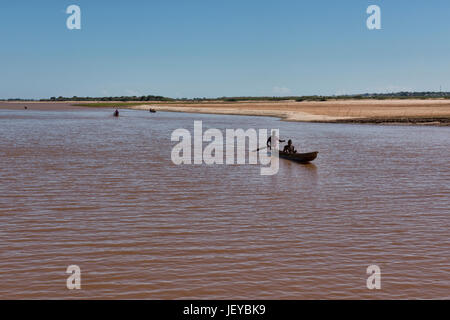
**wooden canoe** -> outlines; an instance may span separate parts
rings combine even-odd
[[[294,153],[296,154],[287,153],[280,151],[279,152],[279,157],[285,159],[293,161],[300,163],[307,163],[312,161],[316,159],[318,154],[318,152],[303,153]]]

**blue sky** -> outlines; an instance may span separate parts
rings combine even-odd
[[[178,97],[254,96],[304,95],[321,94],[325,95],[376,92],[440,90],[450,91],[450,2],[446,0],[371,0],[308,0],[220,0],[196,1],[150,0],[110,1],[96,0],[72,1],[58,0],[26,1],[17,0],[0,2],[0,98],[46,98],[52,96],[111,96],[151,94]],[[380,5],[382,15],[382,30],[368,30],[366,26],[366,8],[372,4]],[[73,3],[81,7],[82,30],[67,30],[65,9]]]

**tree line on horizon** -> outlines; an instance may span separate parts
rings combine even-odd
[[[178,101],[189,102],[214,101],[232,102],[245,101],[281,101],[294,100],[298,102],[307,101],[321,101],[347,99],[377,99],[381,100],[386,99],[424,99],[441,98],[450,99],[450,92],[434,92],[428,91],[426,92],[407,92],[385,93],[371,93],[347,95],[339,95],[323,96],[319,95],[301,96],[251,96],[229,97],[208,98],[204,97],[200,98],[171,98],[157,95],[135,96],[96,97],[79,97],[75,96],[71,97],[52,97],[48,99],[40,99],[37,101],[52,101],[56,102],[73,101],[97,101],[101,102],[118,101],[134,101],[138,102],[145,101],[153,101],[174,102]],[[0,99],[2,101],[36,101],[38,100],[15,98],[13,99]]]

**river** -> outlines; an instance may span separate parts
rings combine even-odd
[[[80,110],[0,110],[0,299],[100,298],[111,299],[379,299],[450,298],[450,127],[360,125],[284,122],[274,118],[192,114],[122,110],[120,118],[113,118],[111,110],[84,109]],[[258,165],[174,165],[171,160],[171,133],[178,128],[193,129],[194,120],[202,120],[204,128],[280,129],[280,136],[290,138],[301,152],[319,151],[318,158],[308,166],[281,159],[278,175],[262,176]],[[81,270],[81,290],[67,290],[66,284],[68,265],[78,265]],[[366,268],[376,264],[381,270],[381,290],[368,290]]]

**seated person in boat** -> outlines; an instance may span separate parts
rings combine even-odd
[[[294,147],[292,144],[292,140],[290,138],[288,141],[288,144],[284,147],[283,152],[288,153],[293,153],[291,154],[297,153],[297,149],[296,151]]]

